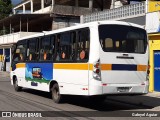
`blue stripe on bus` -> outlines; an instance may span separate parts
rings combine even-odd
[[[137,65],[133,65],[123,64],[112,64],[112,70],[118,70],[131,71],[137,71]]]

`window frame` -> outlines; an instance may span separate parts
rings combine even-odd
[[[98,30],[99,40],[101,45],[100,45],[103,51],[104,52],[119,53],[137,54],[145,54],[147,50],[148,43],[147,42],[147,34],[145,30],[144,29],[133,26],[118,25],[112,24],[102,24],[98,26]],[[134,45],[137,41],[138,44],[139,39],[138,41],[138,37],[136,40],[129,41],[128,39],[130,38],[127,39],[127,35],[128,33],[129,34],[129,32],[133,32],[131,31],[135,32],[137,30],[142,32],[140,33],[144,33],[143,36],[144,34],[144,38],[141,40],[139,40],[144,42],[143,43],[144,51],[142,52],[135,52],[137,51],[131,52],[133,51],[129,50],[126,48],[124,48],[128,50],[122,50],[124,47],[127,47],[129,48],[129,45],[132,45],[130,44],[128,44],[128,46],[127,45],[125,46],[123,44],[123,42],[126,44],[130,42],[134,42]],[[125,31],[126,29],[127,34],[124,34],[122,35],[126,35],[124,38],[126,39],[116,39],[118,40],[113,39],[113,36],[109,36],[107,37],[103,40],[101,38],[102,36],[101,37],[102,32],[101,34],[102,29],[100,32],[100,27],[106,27],[106,29],[108,25],[108,29],[105,30],[107,30],[106,32],[110,33],[108,32],[110,29],[110,27],[117,27],[121,28],[125,27]],[[111,47],[109,48],[110,47],[106,48],[105,46],[106,38],[108,38],[112,39],[113,45],[112,49]],[[119,47],[116,47],[116,42],[119,42]],[[103,44],[101,43],[101,39],[103,42]],[[133,47],[136,47],[135,44]],[[127,30],[128,28],[128,32],[127,31],[126,28]],[[120,34],[121,33],[117,34],[120,35]],[[113,28],[112,30],[114,30]]]
[[[85,28],[80,28],[68,31],[66,31],[58,33],[53,34],[51,35],[55,35],[56,41],[55,39],[56,45],[55,53],[57,54],[58,49],[60,49],[60,45],[58,46],[58,39],[59,39],[58,37],[64,33],[69,33],[70,35],[71,45],[69,46],[71,46],[74,44],[74,42],[71,34],[75,32],[75,54],[74,58],[71,60],[56,60],[56,58],[55,56],[53,61],[56,63],[87,63],[89,61],[90,49],[90,41],[91,43],[90,36],[91,35],[90,28],[88,27],[83,27]],[[78,52],[78,38],[79,40],[78,32],[82,30],[87,30],[88,32],[88,39],[89,43],[88,47],[89,45],[88,52],[88,58],[84,60],[77,60],[78,54],[77,56]],[[73,51],[72,47],[71,48],[71,55]],[[59,43],[60,44],[61,44],[61,40]],[[86,46],[86,43],[85,44]]]
[[[79,48],[78,48],[78,41],[80,39],[80,42],[84,42],[84,44],[83,47],[85,47],[83,49],[88,49],[88,53],[87,54],[88,54],[88,57],[86,59],[83,60],[82,58],[81,60],[76,60],[77,63],[87,63],[89,61],[89,56],[90,56],[90,43],[91,43],[91,39],[90,39],[91,38],[90,35],[91,35],[90,28],[89,27],[85,27],[85,28],[77,29],[77,34],[80,32],[80,30],[85,30],[85,31],[88,31],[88,42],[89,42],[89,45],[88,46],[89,46],[89,48],[86,48],[86,41],[81,41],[82,38],[81,37],[79,37],[79,35],[77,35],[77,50],[76,51],[77,51],[77,55],[78,55],[78,50]],[[78,57],[78,56],[77,57]]]
[[[19,40],[15,46],[15,48],[12,54],[13,54],[12,59],[12,63],[11,64],[23,63],[26,62],[27,54],[27,40],[21,40],[20,42]],[[19,61],[14,61],[15,57],[13,56],[18,53],[16,53],[17,47],[20,45],[24,45],[25,47],[24,46],[25,50],[25,55],[23,56],[24,58],[22,61],[18,60]],[[19,54],[20,54],[20,53],[19,52]]]
[[[39,53],[40,54],[39,47],[39,41],[40,37],[33,37],[35,38],[31,38],[27,39],[27,53],[28,55],[28,50],[29,48],[30,49],[30,44],[29,46],[31,40],[33,43],[33,40],[36,41],[35,47],[36,45],[35,52],[37,52],[38,54],[37,59],[33,60],[29,60],[29,56],[31,55],[27,56],[27,62],[29,62],[30,64],[30,62],[34,63],[39,61],[39,55],[40,57]],[[29,51],[29,55],[30,54],[30,50]],[[38,43],[37,44],[37,42],[38,42]],[[33,53],[34,53],[34,52],[33,51]]]
[[[42,37],[39,39],[39,62],[46,62],[44,63],[49,62],[53,62],[54,57],[53,57],[55,53],[54,51],[55,47],[55,45],[53,50],[53,46],[52,48],[53,44],[51,43],[53,43],[52,38],[53,36],[54,38],[55,39],[55,35],[47,35]],[[50,54],[50,59],[48,60],[42,60],[41,57],[41,51],[42,45],[42,41],[46,39],[48,37],[49,37],[50,45],[50,50],[48,50],[53,52]],[[54,43],[55,41],[54,39]],[[44,46],[43,45],[43,47],[44,47]]]

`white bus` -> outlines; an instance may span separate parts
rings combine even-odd
[[[19,40],[16,45],[13,55],[11,77],[11,82],[17,92],[23,88],[21,87],[35,89],[37,90],[51,92],[54,102],[58,103],[63,100],[63,95],[72,95],[95,96],[105,96],[111,94],[124,94],[129,95],[140,94],[144,94],[148,93],[148,43],[147,34],[145,30],[140,26],[135,24],[125,22],[115,21],[103,21],[99,22],[94,22],[75,26],[57,30],[42,33],[26,37]]]

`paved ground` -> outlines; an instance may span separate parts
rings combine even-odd
[[[23,89],[23,91],[21,92],[15,92],[13,88],[13,86],[11,86],[9,77],[9,73],[5,72],[0,72],[0,110],[3,111],[51,111],[51,114],[49,113],[44,113],[55,116],[57,115],[60,116],[73,116],[72,119],[100,119],[99,117],[94,117],[94,118],[91,116],[98,116],[99,112],[99,111],[103,111],[112,112],[112,117],[117,116],[115,115],[119,114],[124,111],[131,111],[134,113],[140,111],[147,111],[145,112],[154,111],[160,111],[160,93],[156,92],[147,94],[148,95],[142,96],[108,96],[105,101],[105,102],[101,103],[95,102],[91,102],[87,99],[83,97],[72,96],[68,97],[66,101],[62,104],[56,104],[53,102],[49,93],[33,90],[27,89]],[[121,118],[121,119],[117,117],[115,118],[107,118],[101,117],[101,119],[107,120],[113,120],[117,119],[121,120],[125,120],[129,119],[127,117]],[[61,112],[57,112],[59,113],[53,112],[53,111],[68,111],[67,113]],[[71,118],[62,117],[60,118],[55,118],[58,119],[71,119]],[[82,117],[81,118],[73,117],[77,115]],[[83,115],[81,111],[87,111]],[[72,111],[80,111],[78,112],[70,112]],[[40,118],[43,119],[50,119],[48,118]],[[147,118],[148,120],[152,118]],[[136,118],[131,118],[134,119],[138,119]],[[154,118],[155,119],[159,120],[157,119],[159,118]],[[22,119],[26,119],[28,118],[24,118]]]

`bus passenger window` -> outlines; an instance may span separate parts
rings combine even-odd
[[[71,61],[72,61],[72,48],[71,33],[70,32],[66,32],[64,33],[63,33],[59,35],[58,34],[57,40],[60,40],[56,42],[58,42],[57,56],[58,55],[60,55],[56,57],[59,58],[60,62],[61,60],[66,62]]]
[[[52,50],[51,37],[49,36],[47,36],[41,39],[40,48],[40,60],[43,61],[47,61],[52,60]]]
[[[90,37],[89,30],[86,28],[84,29],[79,30],[78,35],[78,41],[77,45],[78,43],[77,56],[77,61],[82,61],[80,62],[87,61],[89,58],[89,52],[90,40],[88,39],[90,39],[89,35]]]
[[[16,63],[20,62],[24,62],[26,58],[26,46],[27,48],[26,40],[22,40],[24,41],[21,41],[17,43],[17,47],[15,48],[15,52],[13,54],[13,64]]]
[[[27,53],[28,55],[28,60],[30,61],[34,61],[38,60],[39,55],[38,48],[39,50],[38,43],[38,38],[34,39],[36,38],[29,40]]]
[[[16,53],[15,51],[13,58],[13,61],[19,62],[23,62],[25,58],[25,55],[26,51],[25,53],[26,47],[26,45],[18,45],[16,49]]]

